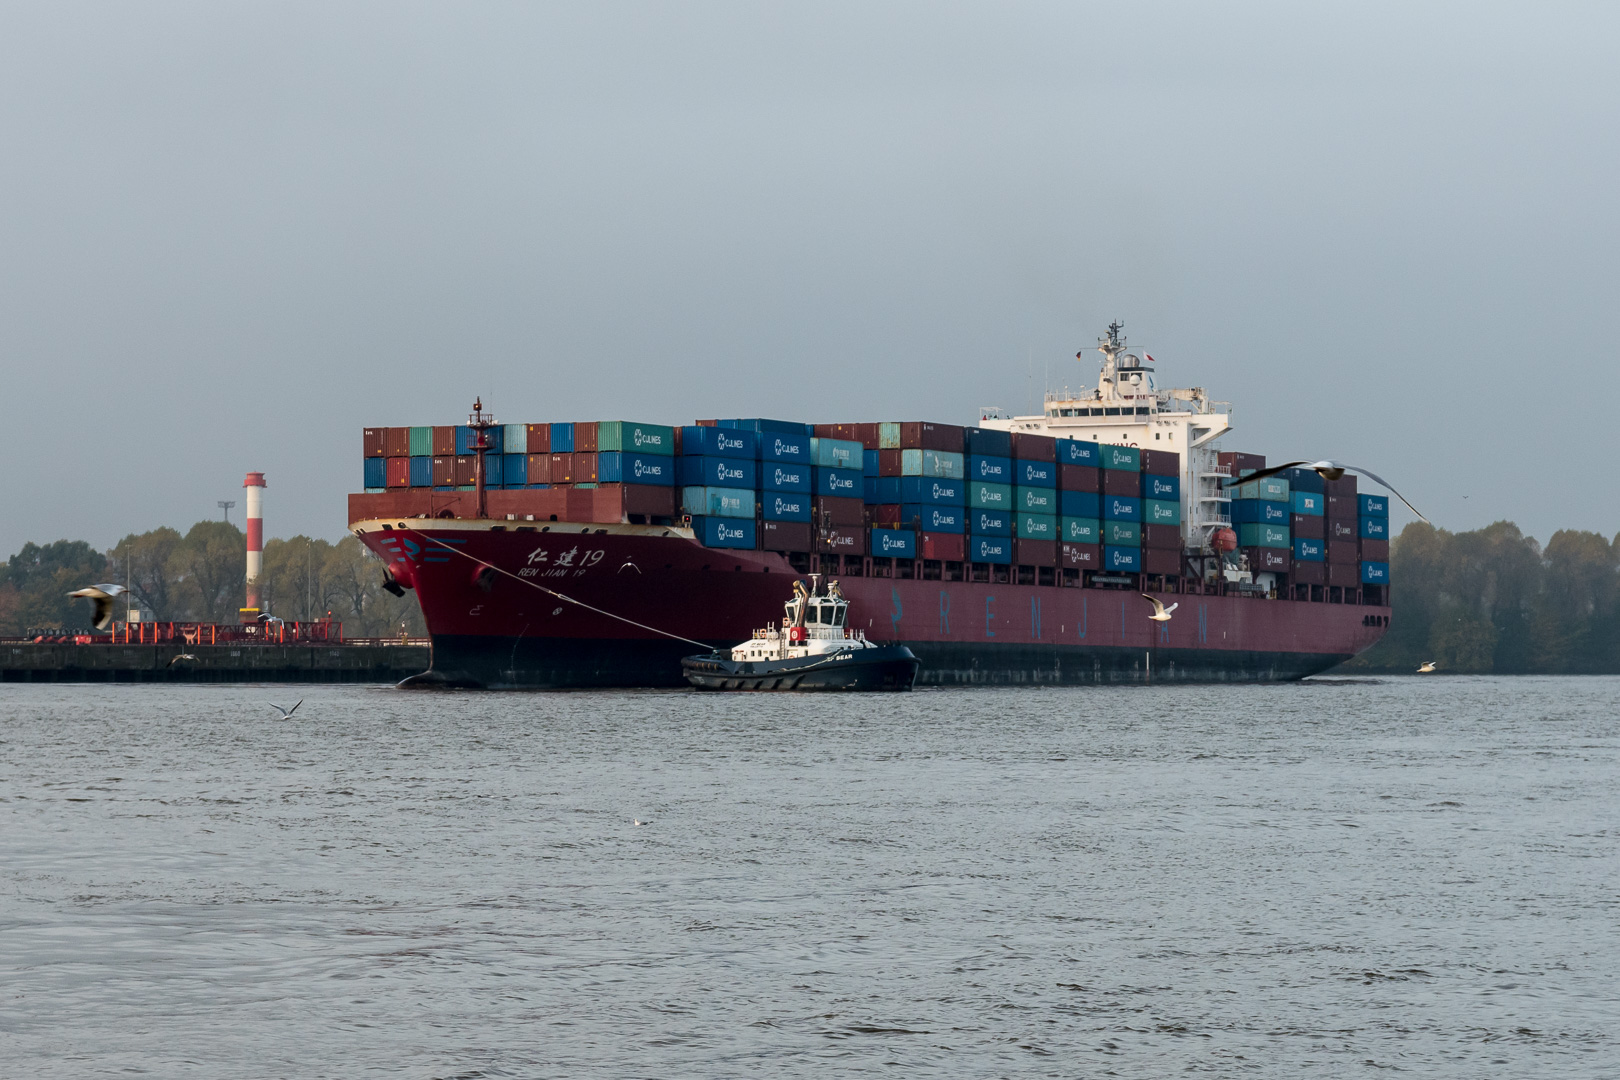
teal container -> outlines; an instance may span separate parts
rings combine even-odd
[[[1291,534],[1287,527],[1278,525],[1257,523],[1242,523],[1237,526],[1240,547],[1292,548]]]
[[[503,431],[501,447],[503,453],[510,454],[528,454],[527,431],[527,424],[518,423],[502,425]],[[431,434],[428,443],[428,448],[424,453],[431,454]],[[414,447],[414,434],[417,429],[412,429]],[[422,429],[431,432],[431,428]]]
[[[988,509],[1009,511],[1013,509],[1014,488],[1010,485],[981,482],[969,483],[967,492],[968,506],[975,509]]]
[[[624,452],[674,456],[674,427],[623,421],[607,421],[598,423],[598,452]]]
[[[1020,514],[1029,513],[1057,516],[1059,512],[1058,492],[1052,488],[1016,486],[1014,490],[1014,510]]]
[[[1291,494],[1292,513],[1307,516],[1325,516],[1325,495],[1321,493],[1294,490]]]
[[[813,437],[809,440],[812,464],[826,468],[841,468],[862,471],[864,466],[864,445],[858,441]]]
[[[1112,445],[1100,445],[1101,468],[1132,472],[1140,472],[1140,452],[1138,448]]]
[[[432,457],[432,427],[410,427],[409,432],[410,457]]]
[[[1181,521],[1180,506],[1179,502],[1156,500],[1143,500],[1142,507],[1142,520],[1145,524],[1166,525],[1179,525]]]
[[[1017,538],[1029,540],[1057,540],[1059,536],[1059,519],[1053,515],[1019,512],[1015,525]]]
[[[1238,497],[1244,499],[1258,499],[1267,501],[1291,503],[1289,482],[1285,479],[1274,476],[1257,481],[1240,484],[1238,488],[1239,493]]]
[[[1062,517],[1059,522],[1062,542],[1077,544],[1101,544],[1101,522],[1097,519],[1069,517]]]
[[[879,449],[900,449],[901,435],[901,425],[897,422],[883,422],[878,424],[879,444]]]
[[[755,514],[755,493],[749,489],[714,487],[686,487],[681,489],[682,512],[696,516],[736,518],[753,518]]]
[[[902,449],[901,475],[937,478],[965,479],[965,454],[926,449]]]
[[[1139,522],[1119,520],[1102,521],[1103,537],[1103,544],[1113,546],[1141,547],[1141,526]]]

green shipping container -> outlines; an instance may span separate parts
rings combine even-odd
[[[597,452],[626,452],[674,456],[674,429],[667,426],[620,421],[598,422]]]
[[[431,457],[433,453],[432,446],[433,442],[431,425],[422,427],[410,427],[409,433],[410,456],[415,457]]]
[[[1131,521],[1109,520],[1103,522],[1103,544],[1113,546],[1126,546],[1139,547],[1141,543],[1141,526],[1139,522]]]
[[[879,448],[886,449],[900,449],[901,431],[901,425],[897,422],[882,422],[878,424],[879,440]]]
[[[1012,510],[1014,491],[1013,486],[982,482],[975,482],[968,485],[968,507],[976,509]]]
[[[1016,532],[1018,538],[1030,540],[1057,540],[1059,536],[1059,519],[1052,515],[1021,512],[1017,515]]]
[[[1280,477],[1270,477],[1257,481],[1238,485],[1239,499],[1257,499],[1269,501],[1291,502],[1289,481]]]
[[[1061,520],[1061,538],[1063,542],[1075,544],[1101,544],[1101,524],[1099,520],[1064,516]]]
[[[1123,471],[1140,472],[1140,452],[1138,448],[1103,444],[1100,448],[1101,468]]]
[[[1180,504],[1174,501],[1154,500],[1144,500],[1142,507],[1142,519],[1145,524],[1172,525],[1177,525],[1181,524]]]
[[[528,454],[527,440],[527,424],[504,424],[502,452]],[[414,446],[414,433],[416,429],[412,429]],[[431,436],[428,444],[431,448]],[[432,453],[430,448],[426,453]],[[430,428],[425,430],[431,432]]]
[[[1017,486],[1014,492],[1014,509],[1020,513],[1031,513],[1055,516],[1059,511],[1057,489],[1049,488]]]
[[[1256,523],[1243,523],[1238,525],[1239,547],[1292,548],[1290,529],[1280,525]]]

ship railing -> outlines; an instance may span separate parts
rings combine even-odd
[[[1209,467],[1198,474],[1202,477],[1214,477],[1229,478],[1233,475],[1230,468],[1231,467],[1218,465]]]

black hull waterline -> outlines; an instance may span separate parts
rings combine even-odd
[[[837,652],[773,661],[734,661],[721,653],[687,657],[682,660],[682,671],[687,681],[701,690],[910,691],[918,671],[919,661],[908,647],[891,645],[866,648],[853,648]]]

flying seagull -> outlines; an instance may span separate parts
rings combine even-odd
[[[1364,475],[1396,495],[1426,524],[1431,524],[1410,502],[1386,481],[1369,470],[1329,460],[1313,461],[1302,460],[1289,462],[1255,471],[1244,476],[1228,480],[1223,486],[1229,488],[1277,474],[1291,468],[1304,467],[1316,470],[1325,480],[1339,480],[1347,471]]]
[[[1418,669],[1418,673],[1433,673],[1436,669],[1436,662],[1432,661],[1428,661],[1422,663]]]
[[[113,599],[127,591],[124,586],[113,584],[99,584],[72,592],[66,595],[73,598],[87,598],[93,601],[93,624],[96,630],[107,630],[111,624],[113,613]]]
[[[168,663],[167,667],[173,667],[174,665],[183,661],[198,661],[197,655],[186,653],[181,653],[173,657]]]
[[[1154,613],[1148,616],[1152,621],[1165,622],[1171,619],[1173,611],[1179,606],[1179,602],[1173,603],[1167,609],[1161,601],[1150,595],[1142,593],[1143,598],[1147,600],[1154,608]]]
[[[285,709],[270,702],[272,708],[281,713],[281,719],[290,719],[302,702],[302,698],[290,709]]]

